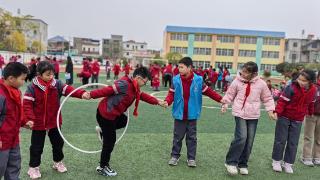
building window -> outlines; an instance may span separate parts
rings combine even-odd
[[[130,46],[131,45],[127,44],[126,47],[129,48]]]
[[[171,40],[184,41],[188,41],[188,34],[174,33],[172,33],[171,36]]]
[[[210,67],[210,61],[193,61],[193,66],[196,68],[203,67],[203,69],[206,69]]]
[[[279,52],[273,51],[262,51],[262,58],[271,58],[278,59],[279,57]]]
[[[293,59],[291,60],[296,60],[297,56],[296,54],[292,54],[291,58]]]
[[[90,52],[90,48],[88,48],[88,52]]]
[[[144,47],[142,44],[140,48],[143,49]]]
[[[312,48],[317,48],[317,43],[315,42],[313,43],[312,44]]]
[[[87,48],[83,47],[83,51],[86,51],[86,49]]]
[[[211,55],[211,48],[194,48],[194,54],[201,55]]]
[[[181,54],[187,54],[187,47],[170,47],[170,52],[173,52]]]
[[[221,68],[227,67],[228,69],[232,69],[232,64],[234,63],[230,62],[215,62],[215,66],[216,68],[223,67]]]
[[[298,47],[298,43],[296,42],[294,42],[293,45],[293,47]]]
[[[242,57],[255,57],[256,55],[256,51],[254,50],[239,50],[239,56]]]
[[[210,42],[212,41],[212,36],[211,35],[201,34],[196,34],[195,37],[195,41]]]
[[[218,36],[217,39],[219,41],[222,43],[234,43],[234,37],[232,36]]]
[[[280,39],[272,38],[264,38],[263,40],[263,44],[266,45],[280,45]]]
[[[269,70],[270,71],[276,71],[276,65],[268,64],[261,64],[261,71]]]
[[[240,43],[245,44],[256,44],[257,42],[257,38],[253,37],[240,37]]]
[[[129,52],[127,52],[126,55],[129,56]]]
[[[216,55],[219,56],[233,56],[234,52],[234,50],[232,49],[217,49],[216,51]]]

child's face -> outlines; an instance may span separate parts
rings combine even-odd
[[[180,63],[178,66],[180,75],[183,76],[185,76],[191,72],[191,67],[188,67],[184,64]]]
[[[243,79],[250,80],[254,77],[255,77],[255,75],[249,72],[248,72],[246,68],[242,68],[240,72],[240,75]]]
[[[306,76],[300,75],[299,76],[297,79],[297,81],[300,86],[300,87],[307,88],[309,87],[310,83],[305,77]]]
[[[49,70],[47,71],[46,71],[41,75],[40,76],[40,77],[43,81],[48,82],[52,80],[54,76],[54,72]]]
[[[141,76],[137,76],[137,79],[136,77],[139,87],[145,86],[148,81],[148,78],[142,78]]]
[[[17,77],[9,76],[7,79],[7,80],[9,83],[9,85],[13,87],[18,89],[19,88],[24,85],[24,84],[27,74],[21,74],[21,75]]]

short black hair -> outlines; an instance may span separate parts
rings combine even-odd
[[[182,64],[183,64],[187,66],[188,67],[192,67],[193,65],[192,59],[189,57],[184,57],[177,63]]]
[[[312,70],[306,69],[304,70],[299,74],[305,77],[309,82],[314,83],[316,82],[316,73]]]
[[[139,76],[143,78],[149,78],[147,79],[151,80],[151,76],[149,70],[145,67],[141,66],[141,67],[135,69],[133,73],[133,77]]]
[[[3,71],[3,75],[4,79],[6,79],[10,76],[12,76],[16,78],[22,75],[23,74],[28,74],[29,72],[28,68],[26,66],[19,62],[10,62],[12,63],[8,63],[5,67]]]
[[[40,76],[41,75],[47,71],[51,71],[55,72],[54,67],[49,61],[42,61],[38,63],[37,66],[37,72]]]
[[[250,73],[257,73],[258,71],[258,67],[256,63],[251,61],[250,61],[246,63],[245,63],[242,68],[244,68]]]

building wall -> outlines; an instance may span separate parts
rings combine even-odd
[[[28,48],[31,48],[32,43],[35,41],[41,42],[41,48],[43,52],[46,52],[47,50],[48,32],[48,26],[46,23],[39,19],[27,19],[22,22],[24,31],[22,31],[24,34],[26,38],[26,44]],[[30,28],[31,27],[33,28]]]
[[[264,44],[264,39],[273,37],[252,36],[248,36],[233,34],[228,35],[228,34],[223,35],[219,34],[211,34],[199,32],[196,33],[190,32],[187,33],[188,37],[182,40],[172,40],[171,37],[172,34],[184,34],[187,32],[176,32],[164,31],[164,51],[163,55],[164,55],[170,52],[172,47],[187,48],[187,53],[179,53],[184,56],[188,56],[192,58],[196,65],[199,64],[216,66],[219,64],[230,66],[234,71],[242,64],[249,61],[253,61],[257,63],[260,68],[264,69],[268,67],[274,69],[276,65],[284,61],[285,49],[285,41],[284,37],[274,37],[274,39],[278,39],[279,45],[268,45]],[[255,57],[243,57],[239,55],[239,50],[244,50],[255,51]],[[207,48],[211,49],[211,53],[207,55],[201,54],[194,54],[195,48]],[[256,44],[249,44],[241,43],[240,39],[244,37],[252,37],[256,38]],[[203,35],[207,35],[211,37],[211,41],[195,41],[195,36],[200,34]],[[235,40],[232,42],[220,42],[217,38],[221,36],[232,36]],[[217,54],[217,50],[221,51],[221,49],[227,49],[233,51],[233,55],[221,55]],[[267,57],[262,55],[267,53],[265,51],[274,52],[278,54],[270,58],[271,54]]]

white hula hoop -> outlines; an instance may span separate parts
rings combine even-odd
[[[56,122],[57,124],[57,128],[60,135],[66,144],[75,150],[76,150],[83,153],[92,154],[101,152],[101,150],[91,151],[83,150],[73,145],[64,137],[62,132],[60,128],[59,119],[61,111],[62,108],[64,104],[73,93],[80,89],[85,88],[91,86],[108,86],[108,85],[100,83],[90,83],[92,84],[88,84],[80,86],[72,91],[70,94],[65,97],[60,106],[58,110]],[[126,133],[129,122],[130,117],[129,110],[128,108],[127,113],[127,123],[125,128],[123,132],[120,137],[119,137],[115,143],[116,144],[121,140],[125,133]]]

